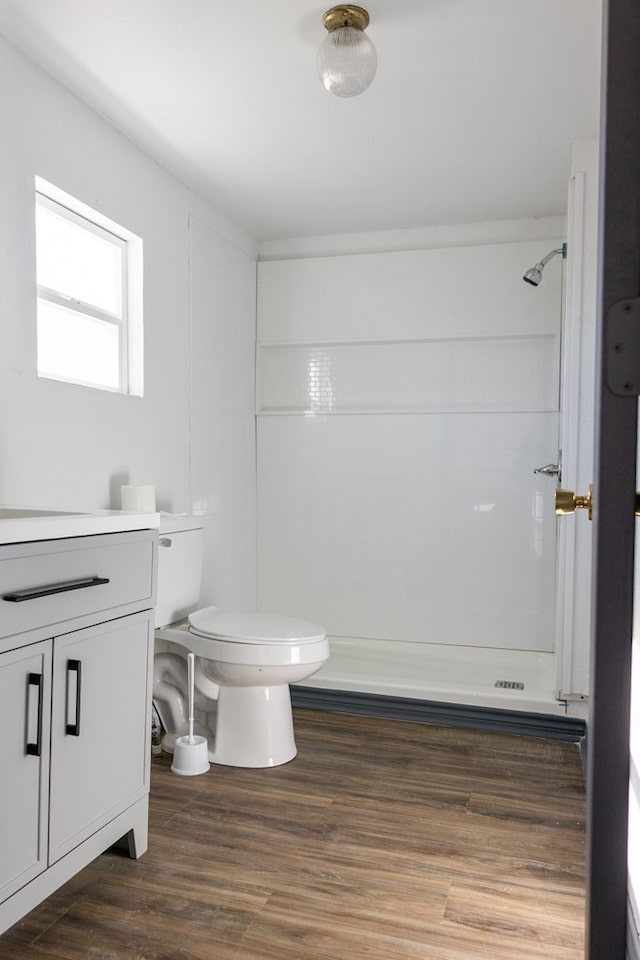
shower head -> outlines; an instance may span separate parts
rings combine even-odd
[[[538,262],[535,266],[527,270],[523,276],[523,280],[533,286],[538,286],[542,279],[542,272],[544,268],[544,264],[542,262]]]
[[[542,273],[546,265],[551,259],[557,255],[562,255],[562,259],[566,259],[567,253],[567,244],[563,243],[562,247],[555,249],[545,256],[542,260],[538,262],[523,275],[523,280],[529,284],[534,286],[538,286],[542,279]]]

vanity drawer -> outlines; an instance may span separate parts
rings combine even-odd
[[[142,609],[154,606],[154,534],[144,532],[81,538],[7,547],[0,549],[0,638],[50,626],[50,636],[56,635],[56,625],[82,617],[106,611],[108,616],[117,616],[116,608],[136,603]]]

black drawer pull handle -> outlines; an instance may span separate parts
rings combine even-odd
[[[26,747],[26,754],[38,757],[41,757],[42,737],[43,705],[43,697],[42,674],[29,673],[27,684],[27,697],[29,697],[29,687],[36,686],[38,690],[37,732],[35,743],[27,740]]]
[[[21,602],[52,595],[109,583],[109,578],[91,577],[51,584],[40,587],[25,590],[17,591],[3,595],[2,599],[11,602]]]
[[[75,723],[66,723],[65,731],[67,735],[78,737],[80,736],[80,721],[81,699],[81,661],[69,659],[67,662],[67,698],[69,703],[70,691],[71,687],[70,682],[70,676],[72,672],[76,673]]]

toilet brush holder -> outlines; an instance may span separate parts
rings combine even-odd
[[[208,758],[208,742],[205,737],[194,735],[194,730],[195,657],[194,653],[189,653],[187,658],[188,664],[189,710],[189,734],[176,738],[171,769],[173,773],[183,776],[193,776],[205,773],[211,768]]]
[[[206,738],[197,735],[192,737],[188,735],[176,739],[174,750],[171,771],[176,774],[183,776],[193,776],[205,773],[211,768],[208,758],[208,742]]]

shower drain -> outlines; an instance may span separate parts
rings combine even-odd
[[[524,683],[518,681],[502,680],[497,680],[495,683],[495,687],[498,688],[516,690],[524,690]]]

